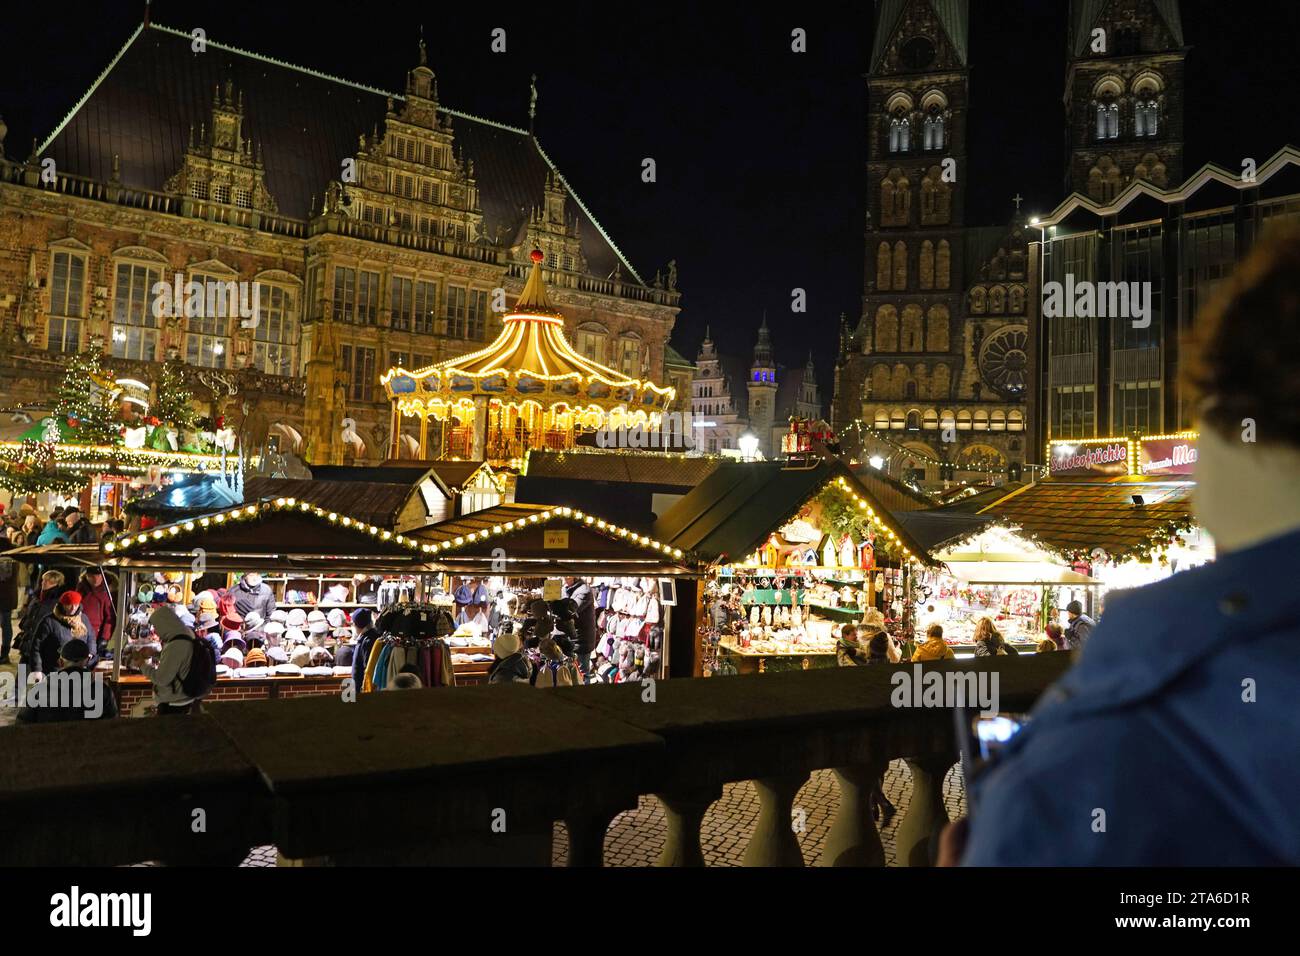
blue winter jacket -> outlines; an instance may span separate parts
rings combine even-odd
[[[70,540],[69,536],[57,522],[49,519],[37,539],[37,545],[42,546],[61,542],[67,544]]]
[[[1279,537],[1152,585],[1108,597],[1106,612],[1081,654],[1080,662],[1038,701],[1031,723],[1013,739],[998,764],[972,782],[972,812],[964,865],[1245,866],[1300,864],[1300,613],[1300,588],[1295,587],[1300,531]]]

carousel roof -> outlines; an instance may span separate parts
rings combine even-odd
[[[503,403],[521,404],[530,401],[540,406],[565,406],[580,411],[593,409],[606,413],[622,407],[628,414],[661,412],[675,396],[674,388],[636,379],[579,354],[566,340],[563,316],[549,300],[541,273],[542,252],[532,252],[533,265],[523,291],[513,310],[504,316],[504,327],[497,339],[485,348],[413,371],[400,367],[389,369],[381,379],[390,397],[404,413],[439,412],[453,405],[472,404],[472,398],[484,396]]]

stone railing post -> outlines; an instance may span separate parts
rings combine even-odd
[[[909,807],[896,832],[896,863],[901,866],[930,866],[930,842],[937,839],[942,828],[949,822],[944,804],[943,785],[948,769],[958,760],[957,755],[950,753],[909,758],[905,761],[911,773],[912,789]]]
[[[840,794],[839,808],[826,837],[818,866],[885,866],[884,849],[872,815],[871,797],[881,777],[882,766],[874,764],[857,764],[833,768]]]
[[[692,867],[705,865],[700,840],[700,831],[702,820],[709,806],[721,797],[721,786],[714,786],[694,790],[654,794],[664,808],[667,825],[666,841],[655,865],[663,867]]]
[[[760,778],[753,781],[760,800],[759,816],[742,860],[743,866],[803,866],[804,862],[799,844],[792,827],[792,809],[794,798],[808,778],[808,773],[804,773]]]
[[[567,867],[598,867],[603,866],[604,841],[609,825],[618,811],[566,817],[565,821],[568,837],[568,848]]]

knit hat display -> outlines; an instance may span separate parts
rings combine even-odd
[[[272,612],[269,619],[276,622],[285,623],[288,617],[288,612],[278,608]]]
[[[217,618],[214,612],[210,611],[203,611],[198,617],[196,624],[196,630],[208,630],[216,628],[218,624]]]
[[[307,615],[306,619],[308,623],[327,622],[326,613],[318,608],[313,608]]]
[[[301,608],[294,608],[288,612],[286,623],[289,628],[301,628],[307,623],[307,613]]]
[[[329,624],[325,619],[309,621],[309,631],[314,636],[323,636],[329,632]]]
[[[265,649],[265,654],[269,662],[280,664],[286,664],[289,659],[288,651],[285,647],[277,645],[275,646],[270,646]]]
[[[311,654],[311,650],[305,645],[299,644],[293,648],[290,654],[290,662],[295,665],[302,667],[310,666]]]
[[[211,591],[203,591],[197,597],[196,602],[196,606],[200,613],[207,611],[212,613],[215,616],[217,608],[217,603],[215,597]]]
[[[241,632],[234,630],[229,630],[224,634],[223,651],[232,647],[238,648],[241,652],[247,650],[247,644]]]
[[[246,653],[244,660],[244,667],[266,666],[268,663],[268,658],[265,652],[259,648],[253,648]]]
[[[331,628],[336,629],[344,627],[347,619],[345,614],[341,608],[335,608],[328,611],[327,620]]]
[[[237,647],[230,647],[222,652],[221,662],[232,669],[243,667],[244,657],[242,650]]]
[[[243,622],[244,626],[249,629],[257,629],[262,627],[265,621],[262,615],[257,610],[250,610],[244,617]]]
[[[306,636],[301,629],[294,627],[290,627],[283,633],[284,643],[291,645],[306,643]]]

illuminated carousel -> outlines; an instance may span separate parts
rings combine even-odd
[[[508,464],[522,459],[529,449],[563,450],[572,447],[580,434],[597,430],[656,425],[675,394],[675,389],[635,379],[578,354],[565,338],[562,315],[549,301],[541,272],[542,252],[533,250],[530,276],[513,310],[504,316],[504,327],[497,339],[485,348],[414,371],[391,367],[381,378],[392,406],[390,457],[442,458],[460,457]],[[403,423],[412,417],[419,420],[418,446],[413,436],[403,435]]]

